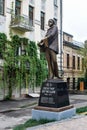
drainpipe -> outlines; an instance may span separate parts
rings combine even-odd
[[[62,76],[63,76],[63,37],[62,24],[62,0],[60,0],[59,3],[59,54],[58,58],[59,62],[58,60],[59,68],[58,67],[59,70],[59,75]]]

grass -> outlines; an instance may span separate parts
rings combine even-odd
[[[23,124],[21,124],[13,128],[13,130],[26,130],[27,127],[31,127],[43,124],[55,121],[56,120],[52,120],[42,119],[38,121],[34,119],[30,119]]]
[[[19,125],[12,129],[15,130],[25,130],[26,129],[23,124],[21,124]]]
[[[78,114],[82,113],[87,112],[87,106],[79,108],[76,109],[76,113]]]
[[[30,119],[23,124],[21,124],[13,128],[13,130],[26,130],[26,128],[35,126],[47,123],[55,121],[56,120],[52,120],[42,119],[38,121],[33,119]],[[79,108],[76,109],[76,113],[79,114],[86,112],[87,112],[87,106]],[[87,115],[87,114],[86,113],[86,115]]]

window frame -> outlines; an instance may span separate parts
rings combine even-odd
[[[17,0],[16,0],[15,7],[15,15],[21,15],[21,1]],[[20,6],[17,6],[17,2],[19,2],[20,4]],[[17,10],[18,10],[18,11],[17,12]],[[19,13],[18,14],[18,12],[19,12]]]
[[[45,30],[45,12],[41,11],[41,30]],[[42,15],[43,15],[43,16],[42,17]]]
[[[5,0],[1,0],[3,1],[0,1],[0,5],[2,8],[0,14],[0,15],[4,15],[5,11]]]
[[[69,69],[70,65],[70,56],[71,55],[67,54],[67,69]]]
[[[80,57],[77,57],[77,69],[80,70]]]
[[[74,70],[76,66],[75,65],[75,56],[73,54],[72,61],[72,67]]]
[[[29,6],[29,25],[33,26],[34,24],[34,7],[30,5]]]

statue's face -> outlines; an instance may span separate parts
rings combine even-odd
[[[49,20],[48,22],[48,26],[51,27],[53,26],[54,22],[53,20]]]

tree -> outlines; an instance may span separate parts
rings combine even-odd
[[[82,48],[80,48],[79,52],[83,57],[83,67],[85,71],[86,74],[87,70],[87,39],[84,43]]]
[[[84,72],[84,80],[82,77],[82,81],[83,79],[85,83],[85,88],[87,88],[86,85],[87,87],[87,39],[86,42],[85,40],[82,48],[80,48],[79,52],[83,57],[82,64],[82,68]]]

